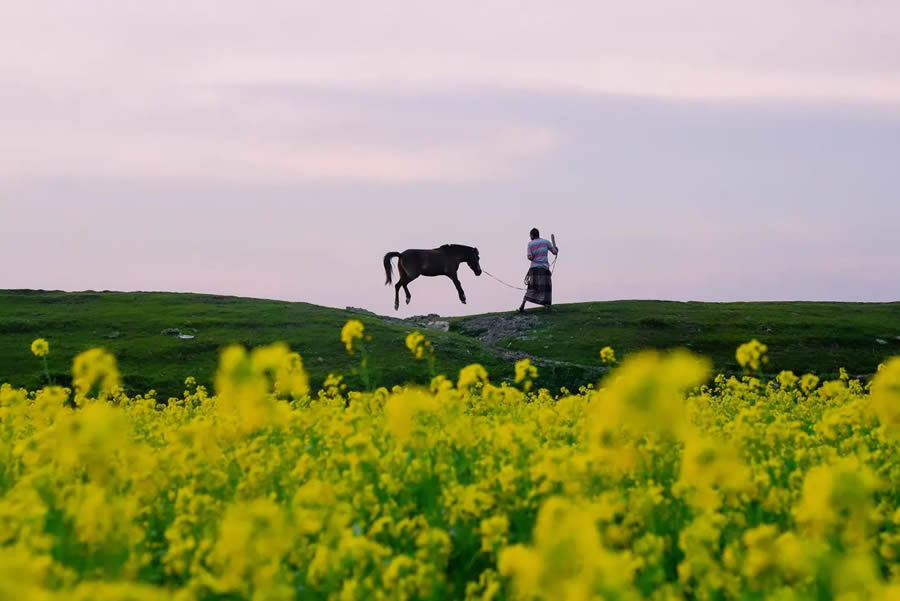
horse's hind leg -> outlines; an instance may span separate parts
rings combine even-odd
[[[411,296],[410,292],[408,288],[408,281],[403,281],[403,282],[402,286],[405,292],[406,298],[406,304],[409,304],[411,300]]]
[[[406,296],[406,304],[409,304],[411,300],[411,296],[410,292],[408,288],[408,283],[412,280],[404,274],[395,286],[395,310],[399,310],[399,291],[402,286]]]
[[[455,274],[448,277],[453,281],[453,282],[458,292],[460,301],[464,304],[466,304],[466,297],[463,289],[460,282],[459,282],[458,278]]]
[[[405,293],[406,297],[406,304],[409,304],[411,300],[411,295],[407,285],[419,276],[417,275],[411,276],[409,272],[404,268],[402,264],[398,263],[398,270],[400,274],[399,285],[401,285]]]

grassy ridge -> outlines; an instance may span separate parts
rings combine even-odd
[[[340,328],[349,317],[361,319],[371,337],[372,362],[380,384],[390,385],[428,379],[423,365],[412,361],[403,341],[413,325],[385,323],[381,318],[307,304],[210,295],[159,293],[0,291],[0,380],[35,389],[43,383],[42,366],[27,350],[34,337],[45,337],[51,342],[50,371],[56,382],[69,383],[72,356],[88,347],[103,346],[116,355],[128,390],[132,393],[155,389],[163,396],[180,396],[183,378],[192,375],[210,385],[221,347],[234,341],[250,347],[282,340],[301,353],[315,387],[332,371],[346,375],[353,385],[359,382],[350,374],[358,359],[348,357],[339,339]],[[832,377],[842,365],[857,376],[872,373],[883,358],[900,353],[900,303],[869,304],[847,303],[689,303],[646,301],[620,301],[559,306],[553,314],[534,313],[534,322],[526,333],[496,343],[499,348],[559,362],[543,369],[540,384],[552,388],[577,386],[595,377],[579,366],[599,366],[598,350],[608,343],[620,356],[644,348],[686,347],[712,358],[720,371],[735,372],[734,351],[737,345],[755,337],[770,345],[770,370],[791,369]],[[428,332],[436,347],[439,372],[452,374],[468,363],[481,362],[495,381],[512,376],[512,363],[477,340],[466,326],[474,317],[453,319],[450,333]],[[161,332],[173,328],[196,336],[188,341]]]
[[[755,337],[769,346],[770,362],[766,371],[775,372],[785,369],[814,373],[822,377],[836,377],[841,366],[854,375],[870,375],[887,356],[900,355],[900,303],[766,302],[742,303],[712,303],[657,301],[616,301],[562,305],[552,314],[542,317],[529,335],[507,341],[506,348],[561,361],[576,362],[596,361],[597,350],[608,343],[620,356],[640,349],[683,347],[713,359],[716,370],[731,374],[739,370],[733,353],[739,344]],[[474,316],[453,321],[453,329],[464,329]]]
[[[156,293],[0,291],[0,380],[31,388],[43,385],[42,366],[28,351],[32,339],[43,336],[51,342],[50,373],[56,382],[69,383],[72,358],[79,352],[93,346],[104,346],[116,356],[127,389],[132,393],[155,389],[161,397],[181,396],[183,380],[191,374],[204,384],[211,384],[222,346],[235,342],[251,347],[282,341],[301,354],[314,386],[320,384],[330,371],[347,375],[348,383],[361,386],[351,372],[360,358],[349,358],[340,340],[340,329],[349,318],[360,319],[373,339],[370,345],[372,367],[379,382],[387,385],[427,380],[424,364],[412,362],[403,340],[412,327],[385,324],[380,318],[307,304],[199,294]],[[451,373],[468,363],[481,362],[498,375],[513,368],[485,350],[478,342],[458,334],[430,333],[438,353],[438,369]],[[175,328],[196,337],[185,341],[162,331]]]

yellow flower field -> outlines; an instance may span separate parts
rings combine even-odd
[[[900,357],[886,362],[871,382],[843,378],[820,383],[814,375],[762,376],[766,347],[755,341],[737,352],[749,375],[741,379],[711,375],[707,360],[684,352],[626,356],[598,386],[554,395],[540,387],[539,369],[527,361],[517,365],[515,383],[494,384],[481,365],[469,366],[454,378],[437,375],[428,389],[413,387],[351,392],[335,374],[320,391],[311,391],[301,357],[281,344],[249,351],[233,346],[222,353],[213,392],[188,379],[183,397],[165,402],[151,394],[124,396],[114,357],[96,348],[74,359],[72,388],[50,386],[35,392],[0,386],[0,600],[384,600],[495,599],[581,601],[773,599],[778,601],[900,599],[900,453]],[[335,336],[366,365],[363,328],[357,321]],[[411,362],[432,356],[432,346],[420,334],[407,339]],[[42,340],[34,353],[42,358],[53,349]],[[615,363],[614,350],[606,348],[602,361]]]

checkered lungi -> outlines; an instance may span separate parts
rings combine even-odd
[[[527,286],[527,291],[525,296],[525,300],[532,303],[548,306],[552,304],[552,275],[550,271],[544,268],[538,267],[531,267],[526,276],[525,282]]]

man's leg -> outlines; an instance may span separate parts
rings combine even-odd
[[[526,301],[528,293],[524,295],[520,306],[518,310],[519,313],[524,313]],[[529,272],[526,274],[525,283],[527,288],[531,288],[530,281],[531,271],[529,268]]]

